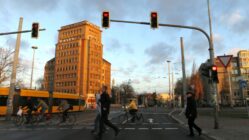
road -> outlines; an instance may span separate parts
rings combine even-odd
[[[188,137],[188,131],[184,129],[181,125],[177,123],[168,116],[168,112],[164,111],[166,109],[159,109],[155,111],[154,109],[141,111],[144,117],[144,122],[138,122],[134,123],[123,121],[116,117],[122,112],[116,112],[112,113],[113,118],[111,119],[113,123],[119,127],[121,131],[117,137],[114,136],[114,131],[109,128],[102,138],[104,140],[140,140],[138,139],[147,140],[154,140],[152,139],[161,140],[192,140],[204,140],[208,139],[202,136]],[[17,127],[13,125],[9,125],[5,127],[0,127],[0,139],[3,140],[21,140],[19,139],[28,140],[67,140],[72,139],[76,140],[78,139],[91,140],[95,140],[98,138],[89,132],[93,129],[93,124],[94,112],[85,112],[78,115],[77,124],[70,126],[63,125],[57,126],[46,126],[42,125],[34,127],[29,126]]]

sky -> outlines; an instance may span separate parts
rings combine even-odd
[[[207,4],[207,0],[167,0],[74,0],[72,1],[66,0],[0,0],[0,32],[7,32],[16,31],[18,28],[19,17],[23,17],[23,30],[30,30],[33,22],[39,22],[41,28],[47,29],[39,33],[39,39],[32,39],[30,33],[22,34],[21,41],[22,40],[19,58],[26,67],[25,71],[16,76],[22,79],[27,87],[30,82],[32,59],[33,50],[31,48],[33,45],[38,47],[35,54],[34,83],[39,78],[43,77],[45,63],[55,56],[55,45],[57,42],[58,31],[60,27],[69,24],[86,20],[98,26],[101,26],[101,15],[104,10],[109,11],[111,19],[150,22],[150,12],[154,11],[158,12],[158,19],[159,23],[173,24],[193,26],[199,27],[209,33],[209,26]],[[191,75],[193,63],[197,66],[209,59],[208,42],[204,35],[200,32],[187,29],[160,27],[154,30],[146,25],[140,25],[117,23],[112,22],[109,29],[102,29],[102,43],[104,47],[103,57],[109,61],[112,65],[112,73],[111,78],[115,80],[116,85],[130,81],[137,92],[141,92],[148,91],[167,92],[169,88],[168,75],[168,65],[167,60],[170,60],[170,67],[173,72],[175,81],[182,77],[181,64],[180,37],[183,37],[184,43],[186,69],[187,75]],[[248,0],[210,0],[212,26],[214,41],[214,50],[215,56],[232,54],[236,56],[239,50],[248,50],[249,38],[249,18]],[[0,36],[0,47],[7,48],[15,48],[16,35],[8,35],[6,36]]]

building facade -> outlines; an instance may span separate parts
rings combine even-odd
[[[215,61],[215,63],[218,69],[218,76],[219,82],[217,86],[218,88],[218,95],[219,103],[222,105],[232,105],[232,106],[238,103],[240,99],[239,94],[239,86],[237,80],[239,76],[239,71],[238,73],[239,68],[238,63],[238,57],[232,57],[230,62],[226,68],[223,65],[220,61],[220,60],[216,58]]]
[[[107,85],[110,90],[110,81],[106,80],[103,83],[101,77],[102,75],[103,63],[103,46],[101,40],[101,31],[99,27],[87,21],[80,22],[64,26],[59,29],[58,42],[56,45],[55,61],[54,74],[54,91],[59,92],[76,94],[83,95],[83,98],[87,98],[89,94],[91,96],[101,90],[102,85]],[[110,65],[109,69],[110,71],[111,67]],[[44,83],[47,83],[46,79]]]
[[[44,89],[49,90],[47,91],[52,90],[53,90],[54,73],[55,63],[55,58],[50,59],[52,60],[47,61],[46,66],[45,64],[44,77],[44,84],[43,82]]]
[[[238,64],[240,68],[239,67],[240,80],[244,80],[247,81],[247,85],[249,85],[249,50],[242,50],[238,52]],[[248,86],[245,88],[241,88],[240,86],[241,97],[245,103],[245,99],[248,99],[249,101],[249,90]]]

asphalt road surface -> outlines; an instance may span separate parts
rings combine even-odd
[[[114,116],[111,121],[120,128],[121,131],[117,137],[114,136],[114,132],[112,129],[108,129],[106,133],[104,133],[102,139],[105,140],[208,140],[203,136],[197,136],[197,132],[195,137],[187,137],[188,131],[179,124],[170,118],[167,113],[162,108],[160,111],[152,109],[150,110],[143,110],[142,113],[145,121],[141,121],[133,123],[130,121],[123,120],[118,117],[121,112],[116,112]],[[70,125],[49,126],[41,125],[34,127],[29,126],[17,127],[13,125],[9,125],[8,127],[0,127],[0,140],[75,140],[79,139],[90,140],[95,140],[99,139],[95,135],[90,132],[93,128],[94,112],[88,112],[79,114],[75,125]]]

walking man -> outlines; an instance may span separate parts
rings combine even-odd
[[[187,94],[187,105],[185,113],[186,117],[188,120],[188,122],[190,133],[191,134],[187,135],[193,137],[194,135],[193,128],[195,128],[198,132],[200,136],[202,133],[202,129],[197,126],[194,122],[197,117],[197,111],[196,102],[194,97],[194,93],[190,91],[188,91]]]
[[[97,133],[98,135],[100,126],[101,114],[101,110],[100,95],[101,91],[100,91],[95,94],[96,104],[96,116],[94,122],[94,129],[90,132],[93,133]],[[103,128],[104,130],[102,131],[106,131],[106,129],[104,125]]]
[[[112,128],[115,132],[115,136],[117,136],[120,130],[108,120],[108,117],[110,109],[111,100],[109,94],[107,92],[107,86],[103,86],[102,89],[102,93],[100,97],[101,109],[101,113],[100,126],[99,133],[98,135],[101,140],[102,137],[104,124]]]

